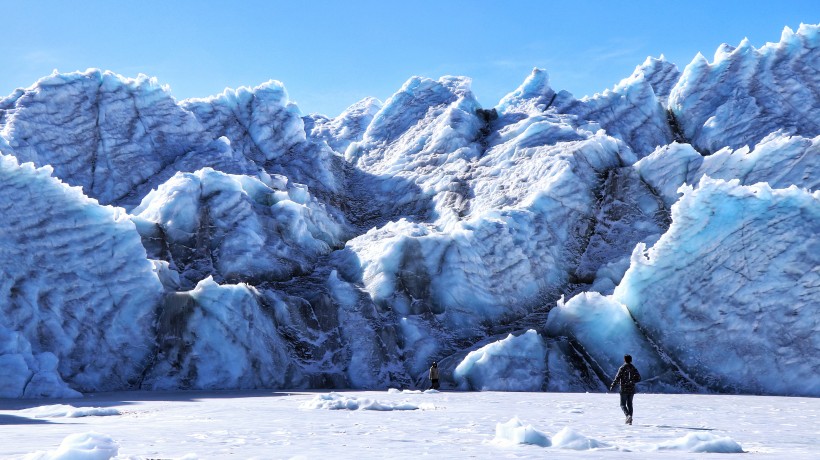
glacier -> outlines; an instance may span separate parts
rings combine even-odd
[[[0,397],[77,397],[95,391],[136,390],[298,388],[425,388],[429,363],[438,360],[444,389],[516,391],[605,391],[625,352],[632,354],[644,377],[641,391],[820,396],[820,190],[820,77],[820,25],[804,25],[761,47],[720,45],[711,63],[700,54],[682,70],[664,58],[648,58],[609,90],[581,98],[551,87],[547,71],[537,68],[492,108],[480,105],[466,76],[412,77],[386,101],[366,97],[335,117],[301,113],[280,81],[227,90],[215,96],[177,101],[168,87],[145,75],[129,78],[97,69],[48,76],[0,100],[0,333]]]
[[[804,353],[820,345],[816,312],[812,307],[820,281],[820,190],[812,193],[792,187],[774,190],[764,183],[739,187],[737,179],[729,182],[703,178],[695,189],[685,185],[684,197],[672,207],[673,225],[650,250],[640,243],[636,246],[629,269],[613,294],[613,299],[629,307],[630,313],[643,328],[646,337],[657,345],[694,380],[747,393],[795,394],[804,388],[820,388],[820,378],[812,358],[806,359]],[[680,292],[685,284],[686,296]]]

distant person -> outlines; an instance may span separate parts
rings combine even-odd
[[[632,363],[632,356],[627,353],[624,357],[624,363],[619,369],[609,389],[613,391],[616,384],[620,384],[620,405],[626,417],[626,424],[632,425],[633,415],[633,398],[636,391],[636,383],[640,381],[641,377],[637,369]]]
[[[439,389],[439,370],[437,366],[437,362],[434,361],[430,369],[429,373],[429,377],[431,381],[431,388],[437,390]]]

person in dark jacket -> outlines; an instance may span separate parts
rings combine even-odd
[[[631,425],[633,418],[633,398],[636,391],[636,383],[640,381],[641,377],[637,369],[632,363],[632,356],[627,353],[624,357],[624,363],[619,369],[610,387],[610,391],[613,391],[616,384],[620,385],[620,405],[626,417],[625,423]]]
[[[439,388],[439,370],[437,366],[437,362],[433,362],[429,372],[429,377],[431,381],[431,388],[438,390]]]

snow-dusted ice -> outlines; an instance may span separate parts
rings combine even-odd
[[[508,443],[509,444],[529,444],[544,447],[550,447],[552,444],[550,437],[546,434],[532,427],[532,425],[526,425],[520,421],[516,416],[505,423],[497,423],[496,428],[494,441],[500,444]]]
[[[121,415],[35,418],[42,405],[53,405],[49,400],[4,400],[0,405],[0,458],[80,459],[219,458],[311,459],[332,457],[341,459],[382,458],[410,459],[425,456],[438,458],[681,459],[704,458],[703,453],[745,453],[755,458],[800,460],[815,458],[818,451],[816,436],[820,406],[817,398],[798,398],[716,395],[672,395],[639,393],[635,398],[635,425],[624,425],[616,394],[517,392],[410,392],[406,391],[284,392],[258,391],[250,392],[134,392],[90,395],[78,407],[116,409]],[[333,410],[312,404],[317,400],[378,401],[385,406],[430,404],[430,408],[415,410],[363,410],[352,406]]]
[[[537,391],[541,389],[543,384],[546,364],[546,346],[544,340],[536,331],[532,329],[517,337],[510,334],[507,338],[492,343],[469,353],[456,368],[453,375],[460,388],[471,390],[521,391]]]
[[[38,450],[23,457],[27,460],[106,460],[117,456],[119,449],[119,445],[110,437],[104,434],[91,431],[67,436],[60,444],[56,450],[44,451]]]
[[[407,400],[396,402],[392,401],[388,402],[375,399],[352,397],[337,393],[332,392],[328,394],[317,395],[313,399],[302,404],[299,408],[306,409],[350,410],[396,411],[417,410],[431,410],[435,409],[435,405],[428,403],[414,403]]]
[[[33,418],[59,418],[63,417],[72,418],[91,416],[102,416],[121,415],[120,410],[114,408],[90,407],[75,407],[71,405],[63,404],[56,404],[54,405],[39,406],[29,409],[25,409],[18,412],[23,416]]]

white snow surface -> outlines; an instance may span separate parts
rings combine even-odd
[[[662,443],[657,445],[658,450],[677,450],[700,453],[743,453],[742,447],[735,441],[728,437],[715,435],[710,433],[690,433],[680,438]]]
[[[40,404],[37,400],[0,400],[0,434],[4,441],[0,447],[1,458],[107,458],[130,459],[165,458],[336,458],[345,459],[381,457],[388,451],[391,458],[405,459],[429,456],[452,458],[580,458],[691,459],[710,452],[748,452],[756,458],[812,459],[819,449],[816,433],[820,404],[816,398],[676,394],[638,394],[635,398],[635,424],[624,425],[617,394],[492,392],[440,392],[423,394],[355,391],[337,392],[338,397],[353,401],[376,400],[385,405],[431,404],[435,410],[328,410],[303,408],[328,393],[255,391],[235,392],[148,392],[104,393],[88,396],[82,405],[120,410],[121,416],[37,419],[25,411]]]

